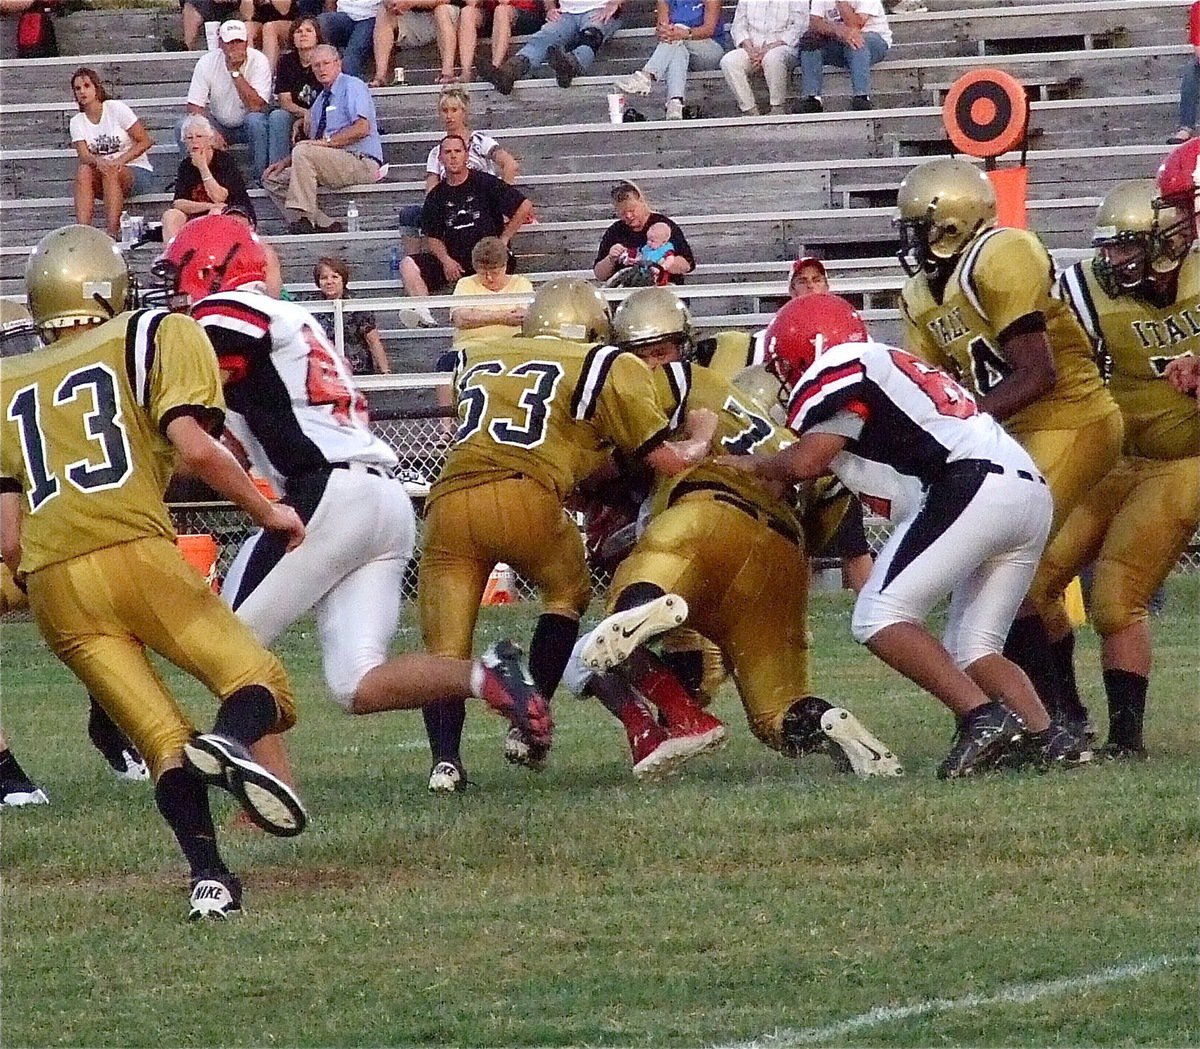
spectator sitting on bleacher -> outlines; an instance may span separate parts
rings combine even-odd
[[[508,251],[506,271],[515,270],[515,260],[511,253],[511,239],[532,214],[532,203],[518,190],[490,174],[468,168],[467,142],[459,135],[447,135],[441,142],[441,162],[446,175],[427,195],[422,211],[421,227],[428,250],[408,255],[401,261],[400,275],[407,294],[414,296],[437,294],[473,272],[472,253],[476,245],[486,237],[498,237]],[[428,308],[419,307],[411,314],[421,326],[437,326]]]
[[[723,20],[721,0],[657,0],[656,25],[657,46],[644,67],[625,77],[616,79],[616,87],[628,94],[649,95],[658,81],[664,81],[666,90],[665,119],[682,119],[689,69],[716,70],[729,44],[728,28]]]
[[[205,22],[221,22],[239,13],[241,0],[180,0],[183,41],[188,50],[196,49],[198,41],[203,47],[202,33]]]
[[[354,374],[387,374],[392,371],[378,328],[374,312],[370,311],[343,312],[343,354]],[[345,300],[349,298],[350,270],[342,259],[327,256],[319,259],[313,270],[314,282],[326,300]],[[336,345],[335,315],[331,312],[315,314],[331,343]]]
[[[328,9],[318,17],[325,40],[341,50],[344,69],[348,75],[358,77],[363,76],[372,48],[378,0],[336,0],[336,9]]]
[[[70,139],[79,156],[74,192],[76,221],[83,225],[92,225],[96,196],[104,198],[107,232],[114,238],[120,237],[120,218],[126,198],[151,191],[154,172],[147,154],[152,144],[152,140],[135,114],[125,102],[109,98],[98,75],[93,69],[81,67],[72,74],[71,87],[79,112],[70,120]]]
[[[510,94],[516,81],[525,76],[533,68],[547,61],[554,71],[557,83],[564,88],[570,86],[573,78],[586,72],[594,62],[599,49],[621,26],[620,12],[623,0],[546,0],[546,22],[515,55],[498,67],[481,63],[479,74],[503,94]]]
[[[508,273],[509,251],[504,242],[497,237],[485,237],[476,244],[471,253],[471,262],[474,273],[460,278],[456,283],[453,292],[454,296],[533,293],[533,285],[527,276]],[[450,315],[450,321],[455,330],[453,345],[456,349],[473,340],[493,337],[519,335],[526,311],[525,306],[474,306],[455,308]]]
[[[439,36],[431,10],[447,0],[383,0],[376,13],[372,39],[374,58],[374,77],[369,83],[369,87],[384,87],[388,85],[392,66],[393,49],[418,48],[433,42]]]
[[[266,56],[247,45],[248,32],[244,22],[233,20],[222,23],[218,32],[221,49],[203,54],[196,63],[187,95],[187,114],[206,116],[214,129],[216,148],[223,148],[230,142],[247,143],[250,149],[251,181],[257,183],[268,163],[269,147],[269,114],[271,93],[271,72]],[[183,119],[177,126],[177,138],[180,154],[185,157],[188,152],[182,137]]]
[[[288,41],[292,22],[298,13],[293,11],[295,0],[240,0],[239,17],[246,22],[250,37],[250,45],[261,49],[267,58],[272,72],[276,69],[279,56]]]
[[[1171,144],[1180,144],[1187,141],[1195,135],[1197,124],[1197,113],[1200,106],[1200,1],[1191,5],[1189,17],[1189,42],[1193,50],[1186,58],[1182,77],[1179,110],[1179,129],[1166,140]]]
[[[654,224],[663,223],[668,227],[674,252],[662,262],[662,269],[668,272],[670,283],[682,283],[685,275],[695,268],[694,256],[683,232],[675,222],[666,216],[652,211],[640,188],[632,182],[622,181],[613,188],[611,196],[617,220],[608,227],[600,242],[593,268],[594,275],[601,281],[608,281],[621,269],[635,264],[640,253],[646,248],[649,230]]]
[[[761,74],[766,81],[771,113],[786,113],[790,78],[797,62],[796,47],[809,22],[809,0],[738,0],[731,29],[731,38],[735,47],[721,59],[720,66],[742,116],[758,116],[760,112],[749,78],[752,71]]]
[[[823,262],[814,256],[802,256],[793,263],[788,291],[790,299],[813,294],[827,294],[830,290],[826,269]]]
[[[491,66],[500,66],[507,58],[513,35],[532,35],[542,28],[545,21],[545,7],[541,0],[460,0],[463,5],[456,29],[452,26],[460,63],[462,83],[470,83],[474,77],[475,57],[479,36],[491,34]],[[435,12],[439,30],[439,51],[442,47],[443,22],[450,23],[439,7]],[[454,55],[451,51],[447,68],[447,55],[442,56],[443,75],[448,71],[453,75]]]
[[[326,43],[315,48],[310,66],[323,89],[308,112],[309,138],[294,145],[290,157],[271,165],[264,173],[264,186],[289,220],[288,233],[296,235],[324,232],[344,232],[344,225],[329,218],[317,203],[318,186],[342,188],[353,184],[376,182],[383,159],[375,107],[367,86],[360,78],[344,73],[337,49]]]
[[[322,89],[311,66],[314,50],[324,42],[318,20],[311,16],[301,18],[290,24],[290,48],[280,58],[275,77],[276,100],[279,108],[272,111],[269,120],[270,141],[269,152],[270,162],[274,164],[288,156],[293,145],[307,136],[305,124],[310,108]]]
[[[800,41],[800,62],[802,73],[802,96],[798,108],[800,113],[818,113],[823,111],[822,89],[825,64],[847,68],[850,74],[852,95],[851,109],[863,111],[872,109],[870,93],[871,67],[884,58],[892,43],[892,34],[881,0],[813,0],[809,30]]]
[[[257,219],[241,174],[231,155],[225,149],[216,147],[216,136],[208,119],[196,113],[184,119],[182,133],[188,155],[180,162],[175,182],[175,198],[171,207],[164,212],[162,221],[163,242],[169,242],[189,220],[205,215],[223,213],[227,207],[235,207],[245,212],[252,225]]]
[[[470,94],[465,88],[451,84],[443,89],[438,100],[438,109],[446,135],[458,135],[466,141],[468,149],[468,165],[471,169],[484,171],[511,185],[515,182],[520,169],[516,159],[493,138],[485,132],[470,129],[468,125]],[[440,144],[431,149],[427,157],[425,189],[428,194],[444,177],[445,170],[440,160]]]

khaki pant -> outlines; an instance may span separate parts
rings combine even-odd
[[[317,203],[317,187],[343,188],[350,185],[376,182],[379,166],[374,159],[366,158],[339,148],[303,141],[294,146],[291,155],[291,166],[279,174],[264,179],[264,187],[291,221],[305,216],[318,228],[328,227],[333,220],[321,210]]]

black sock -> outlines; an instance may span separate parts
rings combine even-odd
[[[213,732],[250,747],[270,731],[278,722],[278,709],[273,696],[269,689],[261,685],[248,685],[237,690],[224,700],[219,709]]]
[[[188,863],[193,876],[206,872],[229,873],[216,847],[215,833],[206,786],[196,775],[184,768],[172,768],[163,773],[155,786],[156,802],[161,813],[175,835]]]
[[[1082,701],[1078,689],[1074,663],[1075,637],[1073,631],[1069,631],[1063,638],[1050,644],[1050,651],[1055,665],[1063,715],[1070,722],[1085,722],[1088,717],[1088,712]]]
[[[1103,670],[1103,677],[1109,708],[1109,742],[1125,747],[1140,749],[1143,744],[1143,727],[1148,685],[1148,678],[1132,672],[1118,669]]]
[[[1066,714],[1056,659],[1052,650],[1052,646],[1041,617],[1036,614],[1015,619],[1005,643],[1003,655],[1018,665],[1028,676],[1049,716],[1056,721],[1062,719]]]
[[[443,761],[450,761],[461,767],[460,747],[466,713],[466,703],[459,699],[425,706],[422,711],[429,740],[433,764]]]
[[[116,724],[94,696],[89,693],[89,714],[87,730],[89,738],[96,749],[112,764],[122,762],[122,751],[126,749],[132,751],[136,750],[129,738]]]
[[[538,619],[529,647],[529,671],[539,692],[549,701],[558,687],[579,633],[579,621],[556,613],[543,613]]]
[[[704,679],[704,654],[697,649],[676,651],[664,651],[661,656],[661,660],[687,690],[694,696],[699,696]]]
[[[661,587],[651,583],[639,582],[630,585],[621,592],[615,605],[615,611],[625,611],[664,596],[665,592]]]
[[[6,747],[0,754],[0,781],[14,783],[23,783],[33,784],[10,749]]]

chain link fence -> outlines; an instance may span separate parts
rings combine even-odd
[[[401,474],[410,493],[419,503],[440,470],[450,444],[453,431],[453,421],[446,409],[429,408],[397,413],[372,421],[376,433],[396,451],[401,463]],[[177,504],[171,508],[180,533],[206,533],[215,536],[219,551],[218,574],[224,576],[240,544],[252,530],[248,520],[237,508],[221,503]],[[866,535],[873,551],[881,549],[890,531],[890,524],[884,519],[867,517]],[[1176,566],[1176,571],[1195,571],[1200,568],[1200,534],[1199,530]],[[416,575],[413,569],[405,582],[404,594],[407,599],[415,598]],[[531,587],[518,577],[517,592],[520,598],[532,597]],[[593,573],[593,584],[598,594],[607,586],[608,577]],[[418,557],[420,546],[420,531],[418,527]]]

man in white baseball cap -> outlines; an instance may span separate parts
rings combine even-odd
[[[222,23],[218,30],[219,50],[207,52],[197,61],[187,96],[187,115],[198,114],[206,116],[213,125],[217,149],[234,142],[246,143],[250,149],[250,181],[257,184],[268,161],[268,113],[271,107],[272,77],[269,62],[263,53],[248,46],[248,31],[244,21],[230,20]],[[188,156],[182,141],[182,119],[176,129],[181,157]]]

